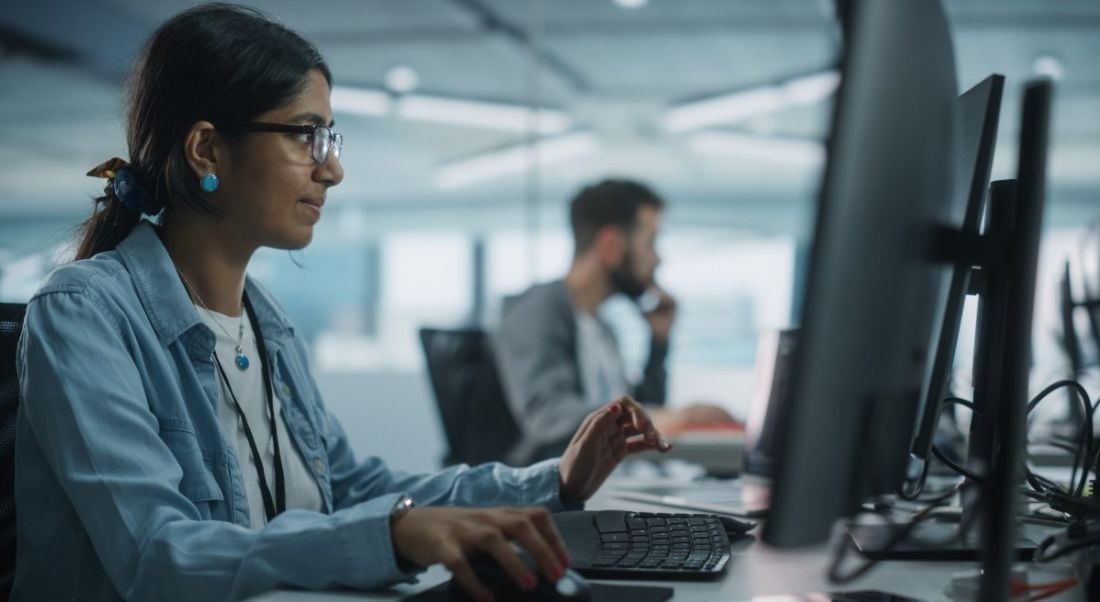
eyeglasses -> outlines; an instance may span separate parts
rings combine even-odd
[[[343,142],[343,136],[333,131],[330,127],[318,125],[293,125],[258,122],[233,122],[217,124],[220,126],[240,131],[296,134],[306,136],[302,142],[308,142],[311,146],[311,155],[314,161],[319,164],[325,163],[331,151],[335,158],[339,159]]]

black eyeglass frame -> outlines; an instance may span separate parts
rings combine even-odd
[[[317,164],[323,164],[328,158],[330,151],[339,160],[343,142],[343,136],[335,131],[330,127],[317,124],[307,125],[297,125],[262,122],[220,122],[216,126],[238,131],[297,134],[310,135],[311,156]],[[316,134],[320,129],[328,132],[328,144],[318,144],[317,140],[325,140]]]

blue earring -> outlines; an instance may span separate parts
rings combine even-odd
[[[209,193],[216,191],[219,186],[220,182],[215,173],[209,173],[200,178],[200,187],[204,192]]]

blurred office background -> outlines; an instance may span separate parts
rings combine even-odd
[[[276,293],[312,349],[316,378],[360,454],[379,453],[397,467],[419,470],[436,467],[445,447],[416,334],[418,326],[476,324],[492,328],[504,297],[564,273],[572,257],[566,202],[582,184],[610,175],[642,178],[670,201],[659,246],[665,260],[657,277],[681,302],[670,362],[671,404],[713,400],[741,416],[751,392],[756,337],[761,330],[788,326],[797,310],[832,98],[839,36],[831,0],[274,0],[254,3],[318,45],[334,73],[333,109],[344,146],[345,181],[331,193],[312,245],[301,252],[261,252],[250,271]],[[136,49],[157,23],[191,3],[181,0],[44,0],[11,4],[0,18],[0,301],[26,301],[52,266],[69,259],[76,228],[103,183],[83,174],[110,156],[125,156],[122,86]],[[1036,322],[1036,364],[1058,366],[1056,286],[1067,257],[1099,287],[1100,232],[1088,228],[1100,215],[1100,6],[1095,0],[945,0],[955,38],[960,92],[995,71],[1008,77],[993,179],[1014,175],[1020,83],[1038,74],[1057,79],[1049,192]],[[605,308],[620,336],[630,371],[639,371],[648,336],[642,320],[622,301]]]

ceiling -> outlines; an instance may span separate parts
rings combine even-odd
[[[538,204],[548,216],[558,215],[563,198],[583,182],[612,173],[647,178],[684,208],[681,219],[776,226],[776,207],[804,207],[816,186],[818,168],[770,159],[712,156],[693,149],[686,134],[666,132],[660,121],[665,109],[690,100],[764,85],[833,66],[839,41],[830,1],[818,0],[651,0],[639,9],[623,9],[611,0],[275,0],[253,3],[319,45],[339,85],[384,91],[388,69],[402,64],[417,71],[419,93],[454,98],[538,105],[562,110],[576,129],[592,132],[599,147],[589,155],[455,189],[441,190],[434,183],[439,167],[494,149],[522,144],[531,138],[525,133],[337,112],[338,129],[345,135],[345,182],[330,195],[338,206],[396,222],[434,220],[449,224],[523,223],[524,208]],[[137,47],[159,22],[191,3],[175,0],[44,0],[14,4],[0,14],[0,220],[85,211],[98,185],[83,172],[110,156],[124,154],[121,84]],[[996,171],[1010,173],[1020,83],[1034,74],[1037,57],[1055,57],[1064,73],[1058,84],[1051,177],[1058,204],[1088,211],[1100,191],[1100,3],[1096,0],[946,0],[956,45],[960,90],[997,71],[1008,77]],[[760,136],[821,140],[827,127],[827,101],[774,111],[717,128]]]

